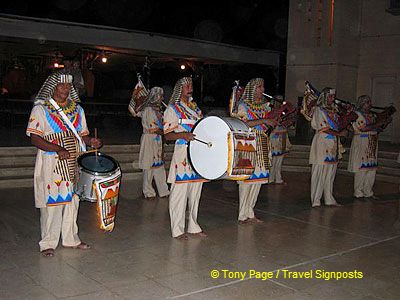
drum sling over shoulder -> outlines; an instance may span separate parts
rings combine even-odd
[[[62,109],[56,102],[54,99],[50,98],[49,101],[53,106],[61,117],[67,126],[72,132],[74,134],[78,141],[82,152],[85,152],[86,150],[86,146],[83,141],[79,134],[77,132],[75,128],[69,119],[65,114]]]

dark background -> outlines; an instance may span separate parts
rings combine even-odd
[[[173,63],[155,62],[151,64],[150,78],[147,77],[144,61],[127,62],[118,62],[111,56],[107,65],[97,62],[91,70],[95,77],[95,89],[93,98],[82,97],[82,103],[88,116],[88,121],[92,127],[96,126],[105,134],[110,129],[110,142],[117,143],[136,142],[141,133],[140,120],[130,118],[126,109],[134,86],[137,82],[136,73],[140,72],[150,86],[160,86],[171,90],[177,79],[190,74],[194,79],[194,98],[205,113],[216,108],[223,109],[228,107],[229,98],[234,81],[238,79],[243,87],[250,78],[259,77],[265,78],[265,89],[268,94],[284,93],[288,11],[288,0],[263,1],[259,0],[212,1],[206,0],[198,1],[122,0],[66,0],[32,1],[12,0],[1,4],[0,13],[116,27],[153,32],[253,48],[273,50],[280,53],[281,60],[280,69],[274,69],[270,67],[250,64],[207,64],[197,61],[183,71],[179,67],[179,62]],[[42,63],[39,67],[36,61],[30,61],[23,57],[3,57],[0,61],[0,79],[12,69],[17,61],[23,65],[27,84],[24,94],[14,95],[7,95],[7,99],[3,98],[0,127],[10,133],[6,145],[15,145],[20,143],[19,132],[25,128],[32,102],[12,102],[8,98],[29,99],[36,93],[47,76],[53,70]],[[120,141],[111,139],[115,128],[127,128],[127,138]],[[89,105],[89,103],[113,102],[117,106]],[[61,47],[59,51],[64,55],[72,55]],[[203,91],[200,83],[203,77]],[[12,129],[18,132],[9,131],[10,125]],[[131,137],[134,130],[135,138]]]

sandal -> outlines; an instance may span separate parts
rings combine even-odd
[[[50,248],[48,249],[44,249],[46,250],[41,251],[42,256],[45,257],[54,257],[55,254],[54,251],[55,253],[54,249]]]
[[[202,231],[201,232],[195,233],[188,233],[192,236],[194,236],[204,238],[208,236],[207,234]]]
[[[180,240],[188,240],[188,236],[186,234],[182,234],[176,237],[174,237],[175,239]]]
[[[252,218],[250,218],[249,221],[251,223],[255,223],[258,224],[263,223],[265,222],[261,220],[256,217]]]
[[[335,204],[329,204],[325,206],[329,207],[333,207],[333,208],[337,207],[341,207],[344,205],[337,203]]]
[[[251,223],[251,219],[247,218],[246,220],[239,220],[239,224],[241,225],[245,225]]]
[[[91,246],[83,242],[82,242],[76,246],[62,246],[65,248],[76,249],[83,250],[87,250],[91,249]]]

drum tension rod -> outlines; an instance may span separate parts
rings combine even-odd
[[[208,146],[209,148],[212,147],[212,143],[210,142],[206,142],[196,138],[193,139],[196,141],[202,143]]]

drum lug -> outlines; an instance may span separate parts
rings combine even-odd
[[[91,189],[91,198],[93,198],[93,196],[94,188]],[[92,182],[92,186],[93,188],[93,186],[95,183],[95,179],[93,179]]]

